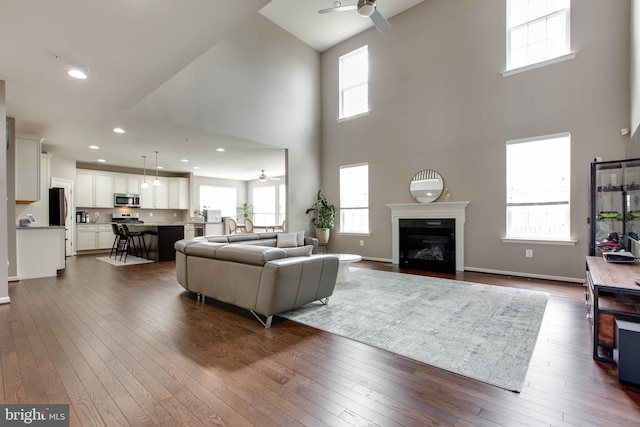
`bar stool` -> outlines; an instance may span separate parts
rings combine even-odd
[[[139,256],[141,259],[143,254],[146,254],[146,258],[149,259],[148,252],[144,238],[143,232],[131,232],[126,224],[122,224],[122,232],[126,239],[125,243],[125,247],[123,249],[125,256],[124,263],[127,257],[130,252],[130,243],[133,248],[134,257],[135,256]],[[138,255],[138,248],[136,248],[135,238],[139,239],[138,240],[138,245],[140,254]],[[122,252],[120,258],[122,261]]]
[[[115,250],[115,256],[117,259],[119,249],[121,244],[126,238],[117,224],[113,223],[112,224],[112,229],[115,236],[114,239],[110,253],[109,258],[111,258],[111,257]]]

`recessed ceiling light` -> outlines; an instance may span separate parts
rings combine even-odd
[[[125,130],[121,128],[117,127],[112,130],[116,133],[122,134],[125,133]]]
[[[68,75],[77,79],[87,79],[89,70],[89,68],[76,66],[68,70]]]
[[[199,170],[201,168],[198,166],[194,166],[195,171],[196,170]]]
[[[93,145],[89,146],[90,149],[98,150],[99,148],[99,146]]]
[[[163,169],[163,166],[158,166],[155,168],[159,169]]]
[[[181,162],[186,163],[190,161],[187,159],[182,159]]]
[[[217,148],[216,151],[220,152],[224,152],[225,150],[224,148],[220,147],[221,148]]]
[[[104,159],[98,159],[97,161],[101,163],[105,163],[107,161]]]

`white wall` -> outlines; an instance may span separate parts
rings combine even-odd
[[[576,59],[507,77],[500,75],[505,68],[505,0],[428,0],[391,19],[392,29],[383,35],[369,30],[322,54],[322,183],[329,201],[339,204],[338,173],[340,165],[368,162],[370,169],[371,236],[342,236],[334,232],[329,245],[330,252],[351,252],[374,258],[391,259],[391,227],[388,203],[410,203],[409,180],[420,169],[435,169],[443,176],[452,201],[470,201],[467,211],[465,266],[498,271],[580,279],[584,278],[584,256],[588,254],[589,164],[596,155],[610,161],[625,157],[627,138],[620,135],[620,129],[629,126],[629,16],[629,0],[610,2],[583,0],[572,2],[572,48],[577,54]],[[501,243],[505,230],[505,141],[560,132],[572,132],[572,197],[571,236],[579,241],[575,246],[532,245]],[[371,115],[337,124],[337,57],[365,44],[369,44]],[[525,251],[533,248],[534,258],[525,258]]]
[[[312,202],[320,182],[320,59],[318,53],[262,16],[258,13],[143,100],[131,111],[136,114],[147,115],[208,130],[223,135],[229,135],[287,150],[286,174],[288,182],[294,182],[295,186],[289,186],[288,202],[292,229],[308,228],[310,224],[304,212]]]

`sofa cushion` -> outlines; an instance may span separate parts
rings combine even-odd
[[[287,254],[287,257],[306,256],[310,256],[312,253],[313,249],[313,245],[306,245],[304,246],[287,248],[283,248]]]
[[[216,258],[216,253],[219,249],[224,247],[229,244],[223,243],[199,242],[197,243],[193,243],[187,246],[186,247],[183,252],[189,256],[196,256],[206,258]]]
[[[277,247],[282,248],[294,248],[298,246],[298,240],[297,233],[279,233],[277,236]]]
[[[218,249],[215,253],[215,257],[220,260],[231,261],[255,265],[263,265],[269,261],[287,257],[286,253],[283,249],[270,247],[247,245],[245,244],[228,244]]]

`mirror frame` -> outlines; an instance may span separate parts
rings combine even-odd
[[[424,169],[415,174],[411,180],[409,189],[412,196],[418,203],[431,203],[437,200],[441,196],[444,189],[444,181],[441,175],[437,171],[430,169]],[[432,183],[431,188],[423,189],[425,188],[417,188],[418,183],[429,181]]]

